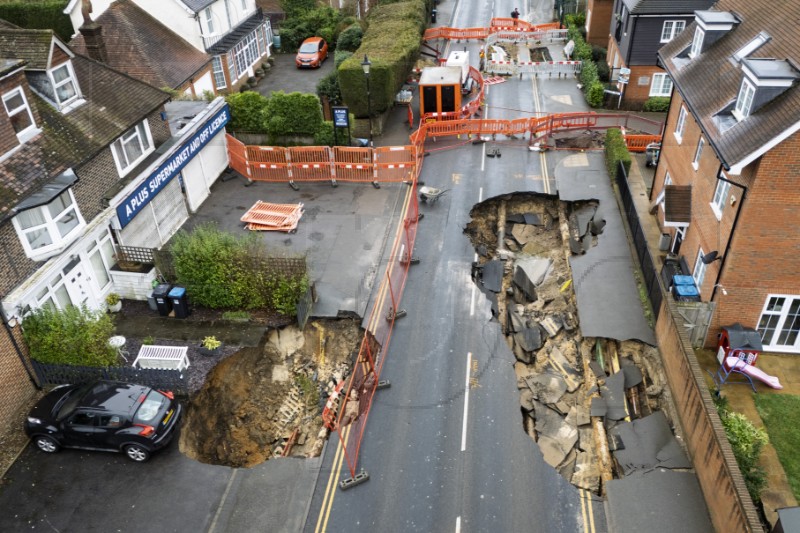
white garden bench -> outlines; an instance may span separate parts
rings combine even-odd
[[[145,369],[162,369],[183,370],[189,367],[190,363],[187,355],[188,347],[165,346],[149,345],[142,345],[132,366]]]

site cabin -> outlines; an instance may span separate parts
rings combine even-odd
[[[461,84],[462,68],[455,66],[441,66],[439,67],[430,67],[423,69],[419,80],[420,94],[420,116],[430,113],[442,113],[459,111],[461,107]]]

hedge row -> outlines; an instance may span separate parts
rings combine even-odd
[[[68,4],[68,0],[13,0],[0,3],[0,18],[21,27],[31,29],[53,29],[59,37],[68,43],[73,33],[73,28],[70,17],[62,12]]]
[[[371,9],[367,20],[368,26],[358,50],[338,68],[339,85],[351,112],[358,117],[368,116],[367,84],[361,63],[367,54],[371,64],[369,81],[370,95],[369,107],[374,114],[385,111],[393,105],[395,93],[400,89],[418,57],[422,35],[427,24],[428,3],[424,0],[411,0],[403,2],[383,3]]]
[[[623,163],[626,172],[627,174],[630,170],[632,160],[625,141],[620,129],[611,128],[606,131],[605,146],[605,157],[607,168],[609,175],[613,180],[616,175],[619,162]]]
[[[602,107],[604,100],[604,85],[600,79],[597,66],[593,58],[592,47],[585,40],[579,26],[568,19],[568,40],[572,40],[574,44],[573,59],[582,61],[580,77],[583,92],[590,107],[595,108]]]

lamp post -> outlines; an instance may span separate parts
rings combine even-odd
[[[364,59],[361,63],[362,68],[365,76],[366,81],[367,101],[368,112],[369,128],[369,144],[371,148],[373,144],[372,133],[371,101],[370,94],[370,86],[369,82],[370,78],[370,71],[371,63],[365,53]]]

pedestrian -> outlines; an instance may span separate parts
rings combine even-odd
[[[512,17],[514,26],[518,25],[517,24],[517,21],[520,15],[518,8],[515,8],[513,12],[512,10],[511,16]]]
[[[485,61],[485,52],[484,48],[481,48],[479,55],[479,71],[483,72]]]

